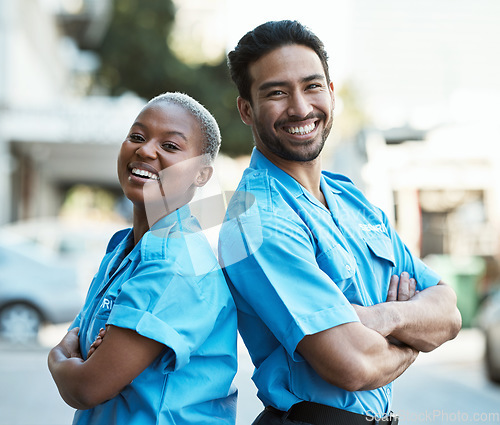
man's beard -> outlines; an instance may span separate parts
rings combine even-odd
[[[304,141],[300,149],[293,150],[288,148],[276,135],[264,129],[259,120],[256,123],[256,130],[259,137],[263,144],[274,154],[283,159],[291,161],[304,162],[312,161],[318,157],[322,150],[333,125],[333,110],[327,123],[321,135],[320,134],[321,139],[317,146],[309,149],[310,146],[313,145],[316,139]],[[311,117],[307,117],[304,119],[317,118],[324,119],[326,115],[322,114]],[[280,123],[276,123],[276,127],[280,127]]]

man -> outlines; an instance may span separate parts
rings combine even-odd
[[[226,221],[221,230],[219,246],[220,259],[238,309],[240,331],[256,368],[253,378],[258,389],[258,395],[266,407],[253,424],[350,424],[397,420],[391,413],[392,381],[407,369],[420,351],[430,351],[458,334],[461,323],[454,292],[417,258],[412,256],[390,225],[384,213],[369,203],[360,191],[346,177],[321,170],[321,151],[333,124],[334,94],[323,43],[312,33],[296,21],[267,22],[244,36],[228,57],[231,75],[239,90],[238,107],[243,122],[251,127],[255,143],[251,161],[229,206]]]

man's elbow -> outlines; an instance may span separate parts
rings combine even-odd
[[[462,325],[462,319],[461,314],[457,307],[454,307],[454,308],[450,315],[450,316],[447,339],[445,340],[451,340],[455,338],[458,334],[461,329]]]
[[[450,332],[450,339],[454,339],[458,334],[462,327],[462,317],[460,311],[456,307],[454,312],[452,328]]]
[[[454,290],[446,284],[448,290],[451,292],[450,297],[451,299],[450,304],[453,306],[449,315],[449,329],[448,340],[454,339],[458,334],[461,329],[462,325],[462,319],[461,314],[457,306],[457,296]]]
[[[377,388],[373,383],[374,368],[365,360],[358,358],[347,365],[343,368],[341,373],[333,370],[329,371],[323,371],[321,377],[330,384],[350,392],[369,390]]]
[[[430,352],[434,350],[439,347],[446,342],[455,338],[458,334],[461,329],[462,325],[462,318],[460,313],[457,307],[454,307],[450,313],[448,317],[448,322],[446,327],[444,327],[440,336],[437,336],[435,340],[423,340],[412,345],[420,351],[426,353]]]

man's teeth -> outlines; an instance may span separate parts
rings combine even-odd
[[[287,128],[287,132],[288,132],[291,134],[299,134],[301,135],[309,133],[313,131],[315,127],[315,124],[311,124],[303,127],[293,127]]]
[[[155,180],[159,180],[159,176],[148,171],[139,169],[137,168],[133,168],[132,170],[132,174],[142,177],[143,177]]]

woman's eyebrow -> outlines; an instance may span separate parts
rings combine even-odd
[[[184,133],[183,133],[179,131],[171,130],[172,131],[167,131],[162,134],[169,136],[175,135],[181,137],[184,141],[188,142],[188,140]],[[132,126],[132,127],[137,126],[147,130],[148,126],[144,124],[139,121],[136,121]]]

